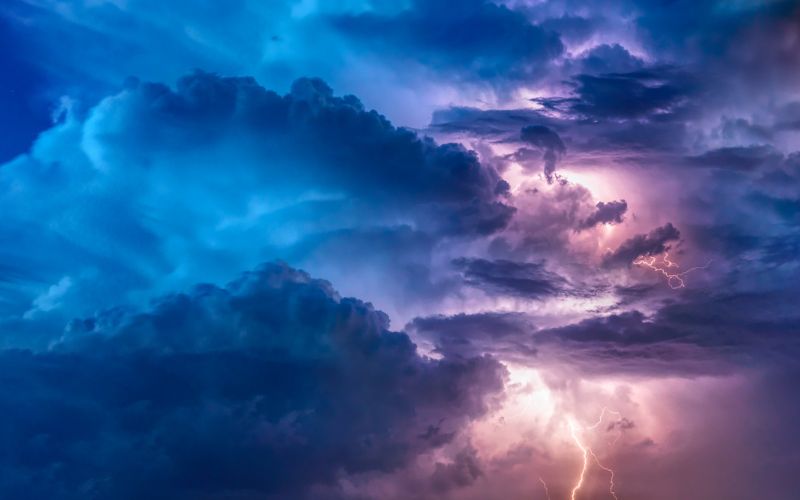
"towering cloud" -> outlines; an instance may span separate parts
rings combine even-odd
[[[5,273],[52,286],[66,279],[72,284],[67,294],[46,311],[62,320],[92,311],[86,305],[111,306],[110,299],[136,291],[150,296],[167,278],[177,280],[162,290],[204,279],[221,279],[265,258],[312,259],[335,234],[340,244],[357,244],[363,234],[380,234],[406,246],[403,255],[409,267],[391,269],[397,273],[416,272],[434,243],[444,238],[472,238],[496,232],[507,224],[515,209],[507,204],[506,184],[490,166],[482,165],[475,154],[456,144],[441,144],[394,125],[375,111],[367,111],[354,96],[338,97],[319,79],[299,79],[284,97],[260,86],[251,78],[232,78],[197,72],[180,79],[175,89],[162,84],[131,81],[125,89],[96,105],[84,118],[74,114],[40,138],[34,150],[0,169],[0,182],[6,194],[0,203],[6,215],[0,233],[22,245],[61,245],[60,259],[54,260],[48,252],[4,250]],[[43,290],[35,290],[26,297],[8,296],[0,307],[7,314],[20,315]],[[105,283],[92,278],[99,273],[113,274],[119,278]],[[340,269],[351,255],[331,255]],[[28,220],[49,220],[51,225],[27,225]],[[355,259],[346,265],[366,265],[368,261]],[[414,275],[400,278],[415,283]],[[32,343],[41,334],[27,336]]]
[[[176,89],[153,83],[136,83],[120,94],[105,101],[91,114],[85,129],[88,153],[95,167],[103,171],[154,169],[178,175],[190,165],[195,174],[202,172],[207,177],[220,178],[222,168],[217,161],[205,161],[197,155],[198,148],[209,155],[228,155],[224,161],[228,163],[220,189],[233,182],[253,182],[252,187],[263,190],[279,188],[299,192],[313,188],[348,195],[389,205],[415,203],[431,204],[455,210],[450,218],[456,221],[471,208],[490,217],[498,217],[501,225],[504,212],[494,199],[499,177],[481,166],[474,154],[455,144],[439,145],[408,130],[396,128],[378,112],[366,110],[354,96],[336,97],[323,81],[316,79],[297,79],[288,95],[282,96],[261,87],[251,78],[225,78],[206,73],[196,72],[179,80]]]
[[[525,0],[155,1],[80,2],[11,0],[0,7],[0,133],[0,311],[0,497],[15,499],[448,500],[561,498],[686,499],[714,500],[793,499],[800,488],[797,396],[800,275],[800,52],[797,1],[754,2]]]
[[[340,478],[363,473],[388,473],[411,462],[415,456],[448,443],[464,422],[487,411],[488,399],[502,389],[504,370],[496,361],[483,357],[430,359],[420,356],[406,334],[388,331],[388,317],[359,300],[339,297],[329,284],[281,264],[266,264],[221,288],[203,283],[188,292],[162,297],[146,312],[114,309],[74,323],[49,352],[4,351],[0,354],[4,383],[0,395],[5,442],[0,491],[6,498],[218,498],[311,497],[315,485],[335,484]]]

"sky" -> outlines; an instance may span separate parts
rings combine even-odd
[[[0,4],[0,428],[0,497],[5,499],[446,500],[795,500],[800,489],[800,142],[800,3],[788,1],[384,0],[171,0],[7,0]]]

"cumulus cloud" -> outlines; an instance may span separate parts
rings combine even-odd
[[[620,498],[782,498],[798,490],[792,381],[796,379],[800,164],[797,150],[798,10],[794,2],[608,2],[440,1],[227,2],[223,6],[146,0],[70,3],[12,2],[0,12],[13,53],[10,79],[47,73],[48,95],[74,97],[26,154],[0,167],[0,238],[11,243],[0,248],[0,316],[2,436],[8,452],[0,460],[0,496],[56,498],[530,498],[541,492],[536,474],[553,470],[553,499],[569,492],[575,456],[558,438],[559,418],[530,415],[533,382],[505,388],[524,421],[546,421],[542,440],[495,415],[487,415],[488,440],[474,427],[502,386],[503,370],[487,353],[509,363],[513,376],[536,370],[561,414],[589,419],[604,396],[642,413],[612,427],[636,425],[603,460],[619,471]],[[637,257],[671,250],[681,271],[713,259],[713,265],[691,273],[684,288],[672,291],[658,274],[629,266]],[[386,314],[284,265],[268,265],[224,287],[205,285],[177,294],[200,280],[218,283],[239,270],[276,257],[332,280],[338,290],[374,301],[408,332],[391,332]],[[396,124],[422,126],[435,109],[427,137]],[[517,441],[487,454],[506,432]],[[527,168],[543,164],[547,186]],[[611,233],[586,229],[625,222]]]
[[[396,198],[398,202],[419,201],[434,203],[468,203],[475,199],[481,201],[492,198],[499,178],[481,166],[474,154],[455,144],[439,145],[408,130],[396,128],[378,112],[366,110],[354,96],[335,97],[331,89],[320,79],[299,79],[293,85],[290,94],[282,96],[260,87],[253,78],[225,78],[206,73],[197,72],[179,80],[175,91],[162,84],[141,83],[106,101],[96,109],[87,123],[87,147],[96,165],[102,169],[164,167],[159,153],[173,152],[188,161],[171,168],[202,167],[188,162],[196,153],[190,149],[200,147],[212,154],[219,154],[219,147],[245,165],[233,163],[226,172],[235,181],[271,182],[291,188],[314,186],[371,199]],[[284,176],[282,168],[290,157],[295,169],[292,176]],[[250,158],[227,149],[232,146],[244,148],[240,153],[256,155]],[[262,167],[246,173],[253,178],[242,177],[255,161]],[[381,168],[374,168],[377,158],[381,158]],[[214,165],[201,165],[209,169],[219,169]]]
[[[222,287],[203,283],[188,292],[162,297],[144,312],[116,308],[73,323],[57,345],[47,352],[2,351],[4,387],[0,392],[4,429],[15,429],[5,437],[9,452],[2,458],[4,474],[0,475],[0,489],[5,497],[92,498],[268,498],[303,497],[317,484],[335,484],[340,477],[364,473],[388,473],[405,465],[417,455],[447,443],[466,421],[484,413],[503,384],[504,368],[487,357],[429,359],[421,356],[405,334],[388,331],[388,317],[359,300],[339,297],[329,284],[281,264],[267,264]],[[461,477],[463,457],[439,471],[437,483],[444,487]],[[425,431],[432,426],[440,427],[439,439]]]
[[[32,152],[1,168],[0,181],[9,194],[0,202],[6,215],[0,233],[19,242],[19,246],[2,251],[9,273],[37,273],[36,279],[53,282],[68,274],[73,277],[69,303],[63,307],[64,318],[87,313],[86,305],[109,306],[111,299],[155,287],[165,290],[187,285],[200,276],[217,279],[267,258],[294,258],[295,264],[319,255],[332,233],[340,241],[366,233],[391,235],[392,229],[406,227],[415,238],[395,238],[396,243],[405,244],[412,275],[429,260],[434,242],[447,238],[472,238],[496,232],[506,226],[515,210],[506,203],[506,182],[472,152],[457,144],[442,144],[393,125],[383,116],[367,109],[353,96],[339,97],[320,79],[299,79],[286,96],[264,89],[253,78],[226,78],[199,71],[180,79],[175,88],[157,83],[130,81],[124,90],[102,101],[84,116],[73,114],[41,137]],[[30,309],[34,297],[2,303],[9,314]],[[44,244],[61,246],[61,260],[36,250]],[[109,272],[118,278],[107,283],[92,277]],[[336,255],[328,254],[320,269],[336,260]],[[36,219],[50,221],[50,225],[27,225]]]

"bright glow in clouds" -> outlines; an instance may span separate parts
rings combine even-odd
[[[614,490],[614,480],[615,472],[601,463],[593,450],[587,445],[583,441],[582,435],[587,431],[596,430],[603,422],[606,413],[611,413],[620,416],[619,412],[611,411],[603,407],[599,418],[596,423],[589,426],[583,427],[576,423],[574,419],[570,418],[568,422],[571,437],[580,451],[583,457],[582,467],[575,485],[571,491],[571,500],[576,500],[576,496],[581,489],[585,480],[586,473],[590,464],[590,458],[595,462],[598,467],[610,474],[609,483],[609,493],[617,500],[619,500]]]
[[[594,198],[598,200],[609,200],[623,198],[631,191],[621,184],[616,176],[605,171],[577,171],[564,169],[559,171],[559,175],[569,182],[575,183],[589,190]]]
[[[800,404],[796,394],[800,371],[800,101],[800,9],[796,2],[595,2],[513,0],[171,1],[67,2],[10,1],[0,9],[0,134],[4,139],[0,169],[0,312],[0,429],[5,429],[0,464],[0,498],[71,500],[174,498],[393,500],[794,500],[800,490]]]
[[[511,456],[526,456],[528,461],[514,469],[515,497],[564,499],[609,498],[646,498],[647,484],[640,484],[636,479],[651,465],[659,463],[658,454],[683,455],[697,426],[688,418],[698,399],[684,399],[685,390],[693,386],[699,394],[718,394],[722,403],[742,388],[743,381],[733,378],[710,377],[693,380],[669,379],[652,380],[608,378],[575,379],[566,386],[556,382],[566,375],[553,368],[534,369],[509,363],[508,398],[498,410],[470,428],[470,440],[487,463],[503,463]],[[652,494],[651,498],[666,499],[671,495],[691,495],[690,483]],[[726,425],[722,415],[713,415],[708,422],[718,426]],[[490,487],[490,491],[505,491],[501,483]],[[651,487],[661,488],[658,479]],[[682,420],[680,415],[685,412],[688,416]]]
[[[657,264],[657,256],[651,256],[647,257],[641,256],[636,259],[632,264],[645,267],[665,277],[667,285],[674,290],[685,288],[686,284],[683,278],[693,272],[699,270],[707,269],[711,261],[702,266],[695,266],[680,272],[670,270],[679,267],[678,264],[670,260],[668,253],[665,252],[661,257],[663,264]]]
[[[652,438],[656,423],[647,418],[647,409],[641,406],[648,399],[646,386],[633,388],[630,384],[615,379],[583,381],[571,388],[557,388],[547,384],[546,379],[554,374],[541,370],[507,363],[509,369],[508,398],[502,407],[482,422],[475,425],[470,433],[474,444],[490,459],[500,457],[519,446],[532,447],[535,451],[527,467],[531,475],[547,486],[547,494],[553,498],[566,497],[571,499],[592,498],[604,490],[612,498],[618,498],[614,482],[617,473],[598,454],[610,457],[627,443],[632,443],[635,435],[649,434]],[[586,484],[587,476],[595,467],[606,475],[606,485],[593,476],[591,485]],[[630,413],[625,414],[601,405],[606,404],[622,404]],[[593,420],[589,415],[594,412],[596,416]],[[637,421],[634,429],[631,418]]]

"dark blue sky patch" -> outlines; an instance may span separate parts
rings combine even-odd
[[[18,38],[23,34],[0,15],[0,91],[0,162],[4,163],[16,156],[27,152],[37,135],[52,125],[52,114],[56,104],[49,93],[49,79],[37,66],[27,59],[28,55],[24,50],[25,46]]]

